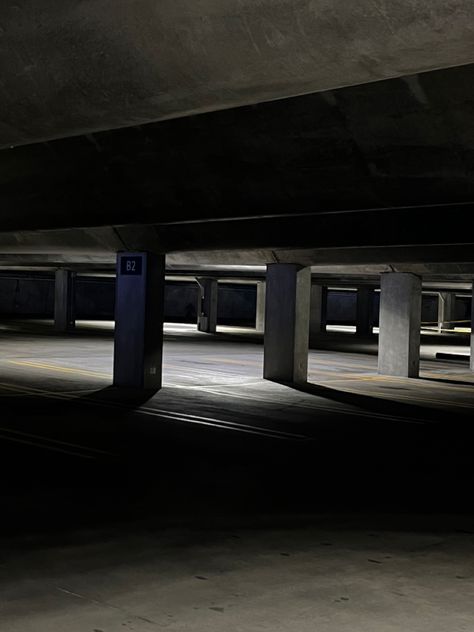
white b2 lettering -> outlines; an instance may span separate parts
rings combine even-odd
[[[126,264],[126,271],[129,272],[134,272],[136,268],[136,262],[134,261],[127,261]]]

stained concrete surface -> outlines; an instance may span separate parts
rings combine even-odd
[[[4,47],[0,65],[4,88],[1,111],[0,148],[93,132],[271,100],[311,92],[470,63],[474,61],[471,42],[473,10],[468,0],[458,0],[448,5],[440,0],[395,3],[391,0],[381,0],[375,9],[370,0],[361,0],[356,4],[309,0],[270,2],[200,0],[199,6],[190,1],[163,0],[159,3],[143,0],[139,6],[129,0],[117,4],[104,0],[84,4],[71,0],[63,0],[60,12],[54,2],[43,2],[40,8],[32,7],[24,0],[18,0],[16,5],[0,7]]]
[[[0,397],[2,408],[0,435],[0,493],[2,504],[0,547],[0,629],[7,632],[153,630],[306,630],[366,632],[472,630],[474,626],[472,599],[474,584],[471,424],[473,376],[463,364],[433,361],[433,350],[450,346],[465,351],[465,336],[424,337],[421,380],[382,380],[376,374],[375,340],[332,331],[310,355],[310,386],[301,390],[261,380],[262,338],[250,331],[222,328],[217,336],[202,335],[183,325],[166,325],[164,389],[154,396],[125,398],[111,387],[112,341],[110,324],[81,323],[77,331],[66,336],[54,335],[51,323],[4,321],[0,325]]]
[[[276,527],[270,524],[192,530],[183,528],[137,529],[125,535],[96,530],[94,534],[74,533],[71,539],[56,546],[31,544],[21,555],[8,554],[2,575],[2,629],[11,632],[114,632],[120,630],[151,632],[161,629],[174,630],[286,631],[291,630],[331,632],[470,631],[474,620],[474,604],[472,599],[474,567],[472,561],[473,536],[469,534],[448,534],[444,532],[411,532],[348,527],[342,521],[336,527],[323,518],[317,526],[307,525]]]
[[[455,262],[472,263],[472,245],[459,238],[459,225],[469,225],[472,216],[474,153],[472,124],[474,64],[413,76],[166,122],[136,127],[0,151],[0,198],[2,206],[2,232],[0,237],[5,265],[38,265],[82,262],[114,262],[116,251],[122,248],[168,252],[171,261],[193,268],[196,263],[265,264],[270,261],[307,264],[387,264],[387,246],[391,246],[389,264],[442,264],[441,275]],[[343,220],[331,210],[348,211]],[[455,275],[461,273],[459,263],[452,268]],[[37,115],[28,122],[40,123]]]

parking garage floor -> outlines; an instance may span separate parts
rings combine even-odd
[[[467,336],[452,334],[423,336],[421,380],[379,377],[376,371],[376,337],[361,340],[346,331],[332,329],[310,355],[308,386],[300,388],[262,381],[262,338],[249,329],[221,328],[217,337],[197,333],[192,326],[169,324],[165,328],[164,389],[155,395],[121,394],[111,387],[112,323],[79,322],[76,332],[57,336],[48,321],[1,321],[0,394],[1,403],[0,460],[2,512],[0,574],[0,630],[7,632],[153,630],[317,630],[322,632],[457,631],[474,629],[474,546],[472,442],[473,376],[462,357],[449,361],[435,360],[438,351],[467,355]]]

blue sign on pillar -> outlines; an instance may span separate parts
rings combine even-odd
[[[143,260],[142,256],[122,256],[120,260],[120,275],[130,275],[141,276],[143,268]]]
[[[164,289],[165,277],[165,260],[163,256],[148,252],[118,253],[115,310],[114,379],[115,386],[157,390],[161,386]]]

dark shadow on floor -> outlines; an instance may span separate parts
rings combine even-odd
[[[120,388],[112,385],[105,388],[86,395],[80,396],[74,400],[75,404],[87,403],[94,404],[120,405],[120,407],[126,410],[131,411],[138,408],[143,405],[155,396],[159,389]]]
[[[474,411],[474,400],[472,410],[466,410],[466,413],[456,412],[456,413],[439,410],[432,407],[427,407],[420,404],[408,404],[397,401],[397,400],[345,391],[330,387],[311,383],[299,384],[284,382],[277,382],[283,385],[298,391],[324,398],[336,402],[359,408],[364,413],[376,412],[387,415],[405,418],[413,418],[422,421],[432,423],[449,421],[455,416],[461,420]]]
[[[425,381],[429,381],[455,385],[464,386],[471,386],[473,389],[473,401],[474,399],[474,381],[467,381],[452,379],[441,378],[427,377],[421,377]],[[474,403],[473,406],[474,409]]]

